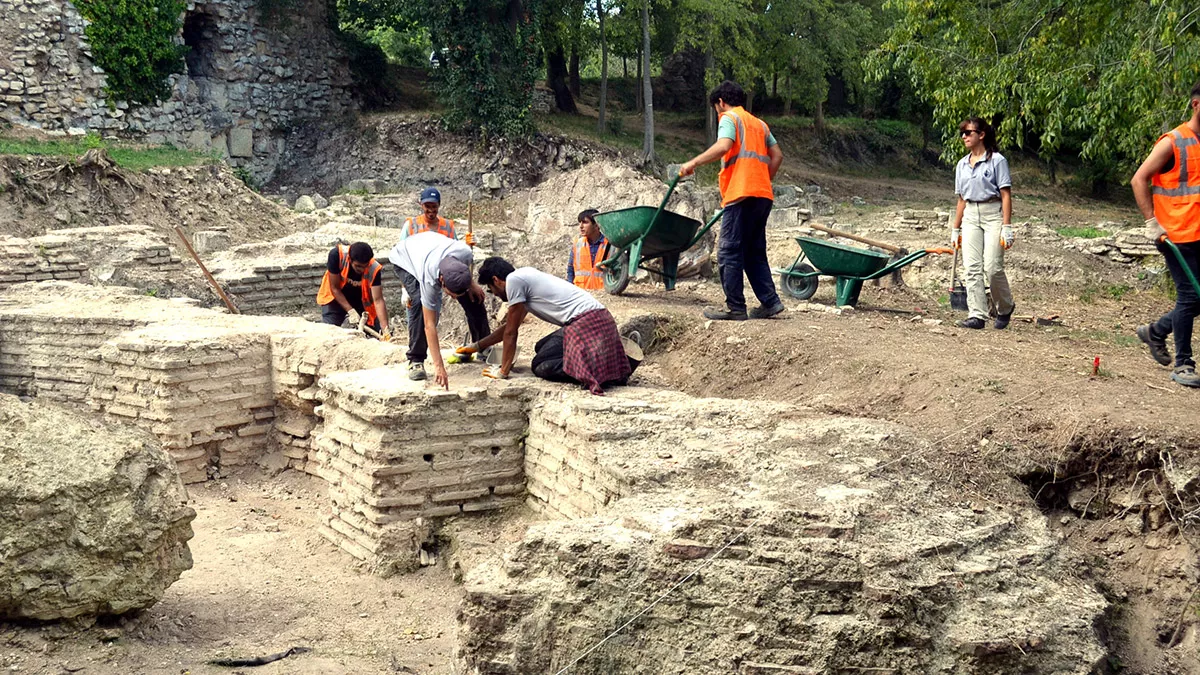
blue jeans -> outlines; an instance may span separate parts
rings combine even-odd
[[[765,228],[773,203],[769,198],[750,197],[725,208],[722,219],[719,245],[717,253],[718,269],[728,309],[733,312],[745,312],[747,308],[744,293],[743,272],[748,279],[755,295],[764,308],[774,308],[781,304],[773,279],[767,256]]]
[[[1166,264],[1176,287],[1177,297],[1176,306],[1150,327],[1151,336],[1157,339],[1164,339],[1173,333],[1175,349],[1175,367],[1188,365],[1195,366],[1192,349],[1192,336],[1194,320],[1200,313],[1200,295],[1186,275],[1174,253],[1163,243],[1158,243],[1157,248],[1164,256]],[[1194,275],[1200,278],[1200,241],[1176,245]]]

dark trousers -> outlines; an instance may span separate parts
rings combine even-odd
[[[755,295],[764,307],[772,308],[781,304],[773,279],[767,256],[765,231],[767,220],[773,204],[772,200],[759,197],[750,197],[725,208],[722,219],[719,245],[717,253],[718,269],[728,309],[734,312],[745,312],[747,308],[744,293],[743,272],[748,279]]]
[[[1175,255],[1164,243],[1158,243],[1157,248],[1163,255],[1172,278],[1176,287],[1177,299],[1175,307],[1150,327],[1151,336],[1160,339],[1164,339],[1173,333],[1175,349],[1175,367],[1194,365],[1192,347],[1192,337],[1194,320],[1200,313],[1200,295],[1187,276]],[[1185,260],[1195,276],[1200,278],[1200,241],[1176,245]]]
[[[541,338],[535,345],[535,354],[531,363],[531,369],[537,377],[551,381],[569,383],[579,383],[575,379],[565,373],[563,369],[564,349],[564,329],[560,329]],[[635,371],[640,362],[634,359],[628,358],[631,372]],[[628,377],[621,381],[601,384],[606,386],[611,384],[622,385],[626,384]]]
[[[411,305],[407,307],[408,336],[409,340],[407,355],[409,362],[424,362],[428,354],[428,344],[425,332],[424,317],[418,280],[400,267],[393,265],[393,270],[402,283],[410,298]],[[474,301],[465,293],[457,299],[463,309],[467,319],[470,334],[473,341],[481,340],[489,335],[490,331],[486,308],[482,302]]]
[[[322,322],[326,324],[334,325],[339,327],[344,324],[348,314],[336,301],[322,306]],[[367,325],[377,332],[381,331],[381,321],[377,318],[374,322]]]

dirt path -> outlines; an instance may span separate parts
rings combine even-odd
[[[236,477],[188,488],[198,516],[193,525],[196,535],[190,544],[196,566],[170,588],[162,602],[140,616],[76,633],[68,626],[24,627],[0,626],[0,668],[13,672],[47,674],[74,673],[163,675],[229,673],[284,674],[447,673],[454,642],[454,612],[462,593],[446,564],[424,569],[411,575],[382,579],[358,567],[355,560],[332,546],[315,532],[316,515],[324,499],[321,483],[290,471],[273,480],[258,476]],[[255,657],[280,652],[294,646],[306,646],[313,651],[250,670],[225,668],[206,664],[209,659]]]

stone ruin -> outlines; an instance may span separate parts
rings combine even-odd
[[[445,519],[526,507],[541,517],[503,557],[466,561],[457,669],[480,674],[554,672],[570,664],[580,673],[640,672],[759,673],[885,672],[1088,673],[1106,655],[1095,626],[1108,604],[1075,570],[1030,499],[1022,509],[970,503],[896,458],[931,452],[931,446],[905,428],[884,422],[820,415],[783,403],[697,399],[675,392],[628,386],[600,399],[576,388],[522,377],[499,383],[456,371],[448,392],[406,379],[403,347],[370,341],[345,330],[290,318],[221,314],[186,302],[61,282],[42,282],[35,302],[24,284],[0,294],[0,391],[58,401],[157,438],[188,484],[223,475],[240,466],[301,470],[326,482],[329,494],[317,527],[325,538],[381,575],[398,573],[436,562]],[[605,647],[588,651],[614,632]]]
[[[152,144],[168,144],[220,155],[234,165],[247,167],[260,181],[270,178],[284,150],[284,138],[290,128],[306,120],[345,114],[353,109],[347,60],[329,24],[328,4],[317,0],[304,0],[287,11],[286,21],[265,16],[256,0],[210,0],[188,3],[179,40],[188,47],[185,74],[170,76],[171,97],[160,104],[133,109],[125,101],[109,101],[105,92],[106,74],[95,63],[85,32],[85,21],[70,0],[0,0],[0,119],[13,125],[78,136],[90,132],[136,138]]]

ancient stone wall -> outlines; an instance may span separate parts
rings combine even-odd
[[[85,21],[69,0],[0,0],[0,120],[21,126],[79,135],[89,132],[138,138],[157,144],[166,143],[229,157],[234,165],[247,166],[261,179],[269,178],[282,152],[284,134],[296,124],[328,115],[341,115],[353,108],[348,91],[350,80],[344,53],[329,26],[325,1],[301,0],[277,21],[264,18],[256,0],[212,0],[188,3],[180,41],[189,46],[185,73],[171,77],[172,96],[158,105],[133,109],[124,101],[109,101],[105,93],[106,75],[94,62],[85,33]]]
[[[81,278],[88,267],[68,249],[69,240],[63,236],[48,235],[31,239],[4,236],[0,236],[0,289],[24,282],[48,280],[76,280]]]
[[[424,383],[410,381],[402,368],[394,367],[334,374],[319,380],[321,405],[317,410],[324,424],[314,435],[316,472],[330,484],[331,510],[321,531],[344,550],[371,563],[377,571],[384,573],[416,567],[421,524],[424,520],[521,505],[525,489],[523,441],[527,424],[525,390],[519,387],[467,388],[456,391],[425,390]]]
[[[525,447],[525,471],[528,495],[527,506],[550,517],[574,519],[595,515],[630,489],[614,466],[601,466],[597,454],[597,443],[611,436],[620,437],[629,433],[624,429],[608,430],[586,422],[587,411],[598,406],[586,400],[568,401],[547,398],[534,405],[529,417],[529,432]],[[613,404],[606,402],[598,405],[607,410]]]

